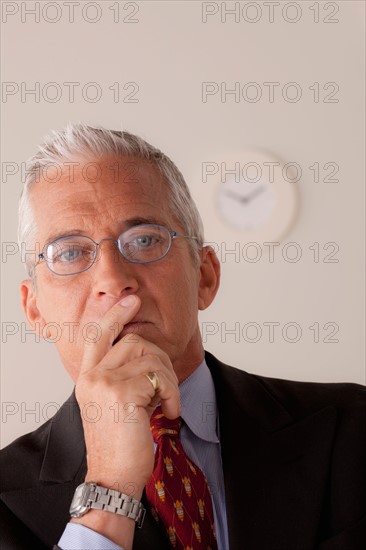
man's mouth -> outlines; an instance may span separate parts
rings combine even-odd
[[[113,346],[119,341],[127,334],[139,333],[140,331],[145,325],[150,324],[148,321],[133,321],[131,322],[126,324],[123,329],[121,333],[117,336],[113,342],[112,346]]]

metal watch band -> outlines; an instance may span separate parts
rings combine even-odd
[[[142,526],[146,511],[141,502],[128,495],[115,490],[104,488],[93,483],[93,488],[91,489],[88,501],[90,508],[95,509],[103,510],[128,517],[136,522],[139,528]]]

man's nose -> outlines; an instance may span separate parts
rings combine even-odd
[[[104,294],[115,297],[121,297],[126,291],[130,293],[136,292],[139,286],[137,281],[136,272],[138,268],[136,264],[129,262],[123,257],[118,248],[117,243],[112,239],[106,238],[100,241],[95,262],[92,268],[94,272],[93,292],[97,295],[102,295]]]

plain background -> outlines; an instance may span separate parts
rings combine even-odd
[[[49,419],[72,391],[73,385],[59,360],[53,343],[37,342],[27,329],[19,299],[19,282],[26,276],[20,254],[14,252],[17,239],[17,203],[22,187],[20,167],[50,130],[63,127],[70,120],[135,132],[160,148],[174,160],[186,178],[204,220],[206,241],[223,243],[230,249],[246,244],[241,233],[224,224],[214,204],[218,179],[202,180],[202,163],[241,161],[241,152],[249,148],[265,150],[287,162],[295,162],[302,167],[302,177],[296,184],[300,207],[294,224],[284,237],[272,263],[265,251],[257,263],[226,254],[222,256],[222,285],[214,304],[199,317],[203,327],[213,333],[205,336],[205,347],[223,361],[253,373],[296,380],[365,383],[364,154],[364,76],[364,1],[277,2],[271,23],[269,2],[211,2],[209,6],[197,1],[171,2],[78,2],[72,23],[65,2],[40,2],[40,21],[26,12],[35,8],[35,2],[2,2],[2,81],[15,92],[2,98],[2,137],[1,236],[2,240],[1,287],[2,341],[1,364],[2,402],[1,447]],[[228,89],[236,83],[257,82],[264,94],[257,103],[218,94],[202,101],[202,82],[226,83]],[[280,91],[288,82],[297,82],[303,92],[300,101],[292,103],[283,99]],[[290,242],[296,242],[303,254],[298,262],[285,261],[280,248]],[[340,166],[336,183],[326,183],[322,167],[330,161]],[[334,81],[339,87],[336,103],[325,103],[324,84]],[[338,245],[337,263],[325,262],[323,246],[330,241]],[[94,94],[88,83],[96,83],[102,94],[99,102],[83,97],[82,89]],[[43,89],[52,97],[51,81],[63,92],[56,102],[42,96]],[[279,82],[273,102],[269,101],[265,82]],[[139,87],[133,103],[122,100],[137,87],[122,89],[131,81]],[[40,85],[39,102],[30,94],[22,96],[20,92]],[[292,331],[282,333],[288,322],[302,330],[297,342]],[[74,102],[69,100],[66,82],[76,82]],[[317,103],[309,87],[319,81],[321,97]],[[321,168],[319,183],[314,181],[312,166],[317,162]],[[314,261],[313,243],[320,243],[320,261]],[[225,9],[233,9],[239,3],[240,16],[225,14]],[[111,88],[117,81],[121,94],[118,103]],[[333,326],[339,327],[334,342],[327,342]],[[279,323],[271,340],[267,323]],[[14,167],[14,175],[4,174],[4,165]],[[204,10],[218,11],[203,21]],[[319,327],[319,342],[314,336],[314,325]],[[119,22],[114,21],[119,6]]]

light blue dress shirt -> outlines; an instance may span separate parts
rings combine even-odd
[[[219,424],[214,383],[205,359],[200,365],[185,381],[180,384],[181,416],[184,421],[180,434],[182,445],[189,458],[203,471],[207,479],[212,495],[215,525],[219,550],[229,550],[224,482],[219,439]],[[121,547],[102,535],[84,526],[74,523],[68,523],[58,545],[62,550],[121,550]]]

